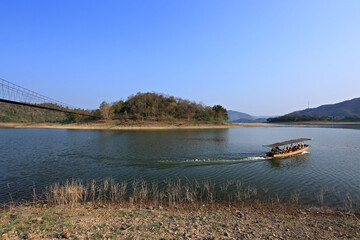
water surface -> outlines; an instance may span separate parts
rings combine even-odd
[[[292,193],[301,190],[301,203],[315,204],[319,201],[316,196],[323,190],[326,205],[342,206],[345,200],[350,197],[355,202],[360,200],[360,131],[355,129],[304,127],[279,127],[271,128],[202,129],[198,130],[120,130],[116,131],[94,130],[38,129],[0,129],[0,201],[8,201],[11,194],[12,199],[29,198],[33,184],[39,192],[47,185],[71,178],[87,180],[111,177],[118,181],[130,181],[135,178],[142,178],[150,182],[161,182],[168,179],[184,178],[202,180],[209,180],[217,184],[224,183],[229,180],[235,181],[240,180],[243,184],[266,190],[270,194],[276,194],[285,199],[289,199]],[[292,158],[270,161],[261,157],[268,150],[263,145],[299,137],[313,138],[309,152]]]

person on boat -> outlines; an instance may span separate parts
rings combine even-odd
[[[304,141],[307,141],[312,139],[304,138],[298,138],[300,139],[295,139],[282,142],[269,145],[263,145],[266,147],[272,147],[271,151],[266,154],[272,155],[270,156],[273,157],[284,157],[296,154],[302,152],[306,149],[310,148],[311,146],[307,144],[304,144]],[[280,148],[279,146],[284,146]]]
[[[271,151],[275,153],[276,154],[277,154],[281,153],[281,149],[277,146],[278,147],[274,147]]]
[[[277,146],[275,148],[275,152],[277,153],[281,153],[281,149]]]

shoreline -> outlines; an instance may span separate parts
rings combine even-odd
[[[0,122],[0,128],[12,128],[21,129],[32,128],[55,129],[94,130],[161,130],[184,129],[218,129],[239,128],[262,127],[280,127],[276,125],[241,125],[224,122],[214,122],[206,123],[202,122],[174,121],[173,122],[167,121],[152,122],[148,121],[144,122],[129,122],[125,123],[116,121],[95,121],[97,122],[81,123],[72,123],[68,124],[52,123],[27,123],[5,122]]]
[[[134,205],[125,202],[116,204],[99,202],[83,204],[50,206],[40,204],[28,206],[24,204],[6,209],[0,210],[0,239],[55,239],[59,238],[70,239],[174,239],[180,238],[185,239],[331,239],[360,238],[360,226],[359,215],[341,212],[336,209],[284,204],[248,203],[231,204],[225,203],[194,203],[182,204],[178,207],[143,205]]]
[[[285,124],[290,125],[294,124],[292,125],[301,124],[360,124],[360,122],[344,122],[328,121],[301,121],[297,122],[277,122],[271,123],[271,122],[268,124]]]

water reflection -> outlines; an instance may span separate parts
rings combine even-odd
[[[280,168],[285,167],[289,168],[292,167],[296,168],[308,163],[310,160],[310,153],[305,153],[303,154],[291,157],[285,158],[270,159],[269,162],[271,163],[270,166],[272,168]]]
[[[173,165],[178,165],[192,160],[201,159],[201,160],[208,159],[226,151],[227,133],[229,129],[222,129],[217,131],[186,130],[186,131],[132,131],[122,132],[112,131],[109,133],[106,131],[100,133],[99,143],[94,145],[102,147],[96,152],[100,152],[106,156],[113,156],[113,161],[109,162],[102,156],[97,159],[107,167],[121,166],[136,167],[140,167],[154,169],[164,169]],[[189,141],[184,140],[189,138]]]

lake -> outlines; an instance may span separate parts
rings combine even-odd
[[[350,199],[354,204],[360,202],[360,132],[358,128],[292,126],[284,127],[182,130],[120,130],[116,131],[92,130],[40,129],[0,129],[0,202],[7,202],[11,199],[30,199],[34,183],[38,192],[42,191],[45,186],[71,178],[87,180],[112,177],[116,181],[131,181],[135,178],[140,178],[150,182],[160,182],[180,178],[207,180],[217,184],[240,180],[244,186],[250,186],[259,189],[259,195],[276,195],[287,202],[295,191],[300,193],[299,202],[305,204],[319,204],[319,193],[323,194],[325,206],[342,206]],[[279,160],[267,160],[261,157],[268,150],[263,145],[300,137],[313,138],[309,143],[312,147],[307,153],[295,157]]]

